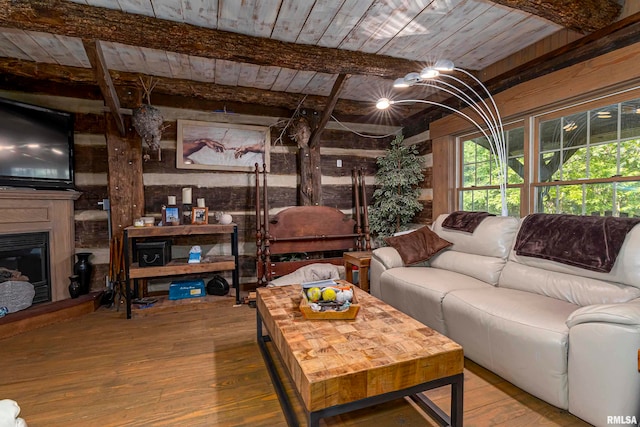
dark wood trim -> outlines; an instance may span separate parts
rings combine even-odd
[[[94,70],[95,76],[106,104],[114,118],[121,136],[125,136],[126,132],[123,117],[120,111],[120,102],[108,69],[99,40],[83,40],[83,45]]]
[[[195,105],[206,101],[219,103],[206,109],[226,108],[238,112],[251,109],[251,105],[261,105],[263,109],[272,108],[281,108],[280,114],[289,115],[298,107],[313,110],[324,110],[329,103],[329,97],[281,92],[234,86],[228,86],[188,80],[153,76],[155,85],[153,95],[154,105],[185,106],[182,108],[195,108]],[[56,64],[46,64],[8,58],[0,58],[0,74],[3,80],[11,77],[11,82],[7,84],[7,89],[15,88],[17,81],[24,80],[24,88],[31,88],[40,81],[45,81],[40,91],[44,93],[59,94],[74,90],[79,85],[97,86],[98,82],[94,73],[91,69],[63,66]],[[138,87],[141,80],[149,76],[141,74],[110,70],[110,76],[117,90],[122,106],[126,108],[135,108],[139,102],[132,89]],[[364,116],[370,114],[372,110],[371,103],[340,99],[335,102],[335,113],[345,116]],[[54,92],[47,88],[53,83],[67,86]]]
[[[586,34],[604,27],[611,24],[619,15],[622,10],[622,6],[617,2],[613,0],[547,0],[543,1],[537,0],[490,0],[495,3],[536,15],[567,28]]]
[[[349,79],[350,75],[346,74],[340,74],[335,81],[328,99],[327,104],[324,109],[317,126],[313,131],[308,145],[312,148],[319,144],[320,136],[329,120],[338,101],[340,92],[344,86],[345,82]]]

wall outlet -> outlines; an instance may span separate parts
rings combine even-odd
[[[342,160],[340,159],[338,159],[336,163],[336,166],[339,168],[343,167],[342,166]]]

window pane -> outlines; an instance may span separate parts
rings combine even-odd
[[[524,152],[524,128],[520,128],[514,129],[507,132],[508,154],[509,157],[516,157],[523,156]]]
[[[565,159],[564,163],[562,166],[562,175],[561,173],[562,180],[574,180],[588,177],[587,176],[586,167],[587,162],[586,157],[587,149],[585,147],[574,150],[567,150],[564,155]]]
[[[473,196],[474,190],[469,190],[465,191],[461,191],[461,209],[465,211],[472,211],[473,209]]]
[[[491,154],[490,147],[489,143],[487,139],[483,137],[475,139],[477,146],[476,157],[476,161],[480,162],[489,160]]]
[[[640,137],[640,98],[632,101],[622,103],[621,112],[621,138],[625,139],[628,138],[635,138]]]
[[[586,112],[563,117],[562,121],[563,131],[563,139],[562,143],[563,149],[585,145],[587,140],[587,116]]]
[[[635,139],[622,142],[620,145],[620,175],[625,176],[635,176],[640,175],[640,139]]]
[[[473,193],[472,211],[487,211],[487,190],[474,190]]]
[[[616,202],[619,209],[619,216],[640,217],[640,181],[635,181],[631,182],[621,182],[616,184]]]
[[[507,188],[506,191],[507,195],[507,199],[508,215],[518,218],[520,217],[521,193],[521,188]],[[491,212],[497,214],[501,213],[501,204],[499,210],[496,212]]]
[[[475,163],[476,159],[476,149],[477,145],[473,140],[468,140],[463,142],[463,164]]]
[[[467,187],[476,186],[476,182],[475,175],[476,167],[475,163],[470,165],[465,165],[463,168],[463,181],[462,185],[463,187]]]
[[[476,165],[476,186],[484,186],[491,185],[491,180],[492,162],[488,161],[480,163],[479,161]]]
[[[618,117],[618,104],[613,105],[591,111],[590,130],[590,143],[596,143],[608,141],[613,141],[618,139],[617,131]]]
[[[508,131],[507,134],[508,161],[507,176],[507,182],[510,184],[521,184],[524,180],[524,128],[522,127]]]
[[[524,182],[524,160],[523,156],[518,158],[514,158],[509,160],[509,166],[507,170],[507,176],[508,174],[507,183],[510,184],[520,184]]]
[[[539,178],[541,182],[545,182],[560,179],[560,173],[559,169],[561,162],[561,152],[557,151],[556,152],[546,153],[541,154],[540,169]]]
[[[617,174],[617,143],[612,143],[610,144],[602,144],[590,147],[589,150],[590,155],[589,168],[589,178],[607,178],[612,177]]]
[[[546,151],[558,149],[560,148],[561,129],[561,119],[556,119],[552,120],[546,121],[540,123],[540,139],[541,151]]]
[[[613,183],[599,183],[595,184],[586,184],[586,210],[587,214],[592,215],[608,216],[612,215],[613,209]]]
[[[546,186],[542,187],[538,187],[536,190],[537,199],[536,208],[536,212],[543,213],[557,213],[557,208],[558,186]]]
[[[583,185],[566,185],[564,186],[559,186],[558,195],[558,213],[581,215],[583,214]]]
[[[487,191],[487,206],[486,211],[499,215],[501,214],[502,208],[501,198],[499,189],[492,189]]]

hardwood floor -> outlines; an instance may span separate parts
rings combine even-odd
[[[220,297],[206,309],[152,315],[125,321],[123,313],[104,308],[84,316],[0,340],[0,398],[16,399],[22,409],[21,415],[31,427],[80,426],[286,426],[285,420],[255,339],[255,310],[246,305],[233,308],[234,298]],[[589,426],[580,420],[529,395],[470,361],[465,361],[464,426]],[[322,426],[433,426],[437,425],[417,411],[410,400],[401,399],[387,404],[324,420]],[[448,389],[429,391],[429,396],[439,404],[448,405]]]

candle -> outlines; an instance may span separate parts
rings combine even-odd
[[[175,204],[176,206],[176,196],[168,196],[168,205],[174,206]]]
[[[182,203],[185,204],[191,204],[192,202],[192,188],[183,188],[182,191]]]
[[[205,208],[205,199],[203,198],[198,198],[197,201],[197,207],[203,208],[204,206]]]

